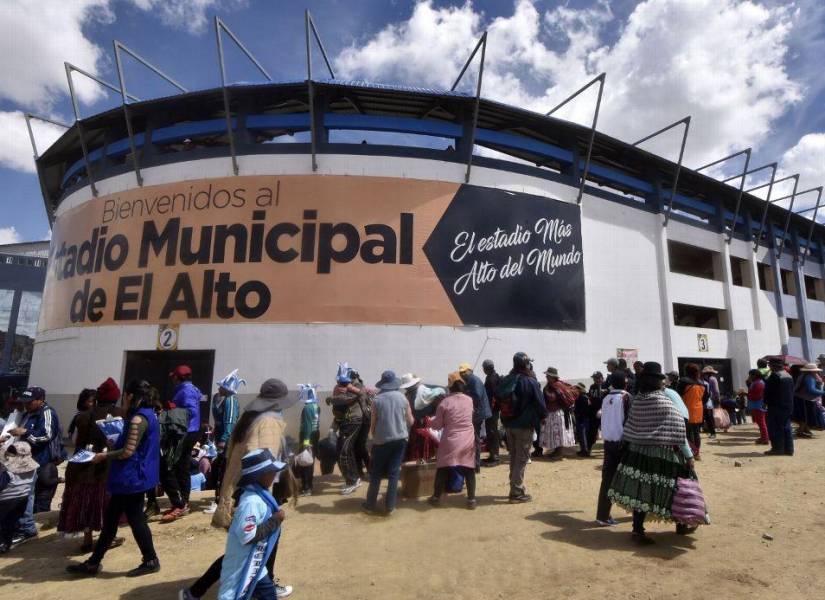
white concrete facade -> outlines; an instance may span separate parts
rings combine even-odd
[[[417,373],[429,382],[446,382],[446,375],[465,360],[480,366],[482,358],[492,358],[503,372],[509,368],[514,351],[525,351],[536,360],[537,369],[555,365],[565,379],[585,379],[619,348],[638,349],[639,359],[661,361],[666,369],[676,368],[678,357],[699,357],[697,334],[707,334],[710,358],[732,358],[735,382],[743,382],[756,357],[778,352],[787,335],[784,317],[779,317],[774,293],[758,289],[756,262],[772,263],[767,249],[752,253],[752,244],[735,240],[728,246],[722,234],[674,220],[664,229],[662,215],[586,194],[581,205],[585,278],[586,332],[494,328],[347,324],[181,324],[179,346],[181,350],[215,350],[215,375],[221,375],[238,366],[249,383],[244,400],[268,377],[279,377],[292,386],[299,382],[315,382],[328,390],[333,380],[337,362],[346,360],[358,368],[368,381],[375,381],[383,369]],[[158,324],[77,327],[43,332],[36,341],[30,383],[44,387],[64,422],[71,418],[77,393],[84,387],[92,387],[110,376],[122,380],[126,350],[155,350]],[[320,155],[317,175],[383,176],[464,183],[464,165],[421,159],[344,155]],[[470,183],[575,202],[577,188],[504,170],[473,167]],[[716,281],[669,272],[667,239],[713,250],[722,255],[723,281]],[[171,164],[142,170],[145,185],[233,175],[229,157]],[[257,155],[239,157],[240,175],[311,175],[309,155]],[[672,303],[676,302],[726,310],[731,329],[723,330],[674,326]],[[729,254],[749,261],[753,284],[750,288],[731,285]],[[96,182],[101,196],[137,187],[132,172]],[[63,199],[56,216],[91,199],[88,186]],[[825,322],[825,302],[808,300],[810,314]],[[783,296],[784,316],[795,317],[797,310],[796,298]],[[804,266],[805,273],[823,278],[822,266],[811,261]],[[799,340],[787,340],[791,353],[802,351]],[[825,352],[825,340],[814,340],[814,352]],[[788,255],[781,259],[782,268],[795,269]]]

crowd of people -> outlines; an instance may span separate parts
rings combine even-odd
[[[235,369],[220,381],[210,404],[192,381],[192,369],[182,364],[169,373],[175,392],[165,400],[148,381],[129,381],[122,393],[113,378],[81,392],[68,431],[74,453],[68,457],[59,421],[42,388],[32,386],[14,400],[0,439],[0,554],[37,535],[33,513],[50,510],[59,481],[58,465],[67,460],[57,530],[82,539],[81,550],[91,556],[66,568],[77,576],[96,576],[108,550],[125,542],[117,534],[119,523],[125,519],[141,552],[141,561],[127,576],[158,572],[160,564],[147,521],[157,515],[164,524],[183,518],[190,512],[190,489],[215,489],[214,502],[203,511],[212,515],[212,525],[229,530],[225,551],[196,582],[179,593],[182,600],[201,598],[215,584],[221,599],[287,597],[293,590],[274,578],[274,564],[287,501],[312,494],[317,461],[323,475],[337,465],[343,480],[340,494],[353,494],[366,479],[369,483],[362,507],[367,514],[394,513],[403,466],[412,478],[418,468],[435,463],[435,477],[428,503],[441,507],[447,494],[466,490],[466,507],[476,509],[477,472],[502,465],[501,448],[507,448],[510,504],[531,502],[525,481],[528,465],[534,460],[563,460],[566,448],[578,445],[578,457],[589,458],[600,438],[603,446],[601,484],[595,504],[597,525],[608,527],[618,525],[611,513],[614,503],[633,514],[632,539],[643,546],[654,542],[645,532],[646,520],[675,521],[677,534],[689,534],[709,520],[696,471],[703,442],[732,427],[745,426],[749,416],[759,435],[756,444],[771,444],[766,455],[794,455],[794,438],[812,437],[811,430],[825,428],[822,370],[825,363],[788,366],[782,356],[759,361],[736,394],[724,394],[714,368],[688,362],[681,373],[664,373],[659,363],[636,361],[630,369],[624,359],[610,358],[605,363],[606,373],[594,372],[590,384],[566,382],[555,367],[546,368],[541,385],[528,354],[517,352],[507,373],[499,375],[492,360],[482,362],[483,380],[467,362],[448,375],[445,386],[426,384],[414,374],[385,371],[374,386],[366,385],[357,369],[339,363],[332,392],[325,400],[334,420],[328,436],[320,436],[321,408],[315,383],[300,384],[296,395],[279,379],[266,379],[254,400],[241,411],[237,393],[246,383]],[[288,436],[283,412],[299,402],[303,403],[297,440]],[[387,479],[382,510],[377,504],[382,480]],[[170,508],[160,513],[159,494],[167,495]]]

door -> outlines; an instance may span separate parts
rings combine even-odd
[[[718,373],[717,377],[720,389],[720,393],[722,397],[726,396],[730,397],[734,396],[734,384],[732,376],[732,359],[701,357],[678,357],[678,366],[680,374],[684,374],[684,366],[689,363],[699,364],[700,370],[707,366],[713,367]]]
[[[213,375],[215,350],[186,350],[184,351],[127,351],[124,375],[124,385],[134,379],[145,379],[159,390],[161,401],[166,402],[172,399],[174,391],[174,386],[169,376],[170,372],[179,365],[188,365],[192,370],[192,382],[206,397],[206,405],[202,403],[201,408],[202,420],[208,420],[209,401],[214,387]]]

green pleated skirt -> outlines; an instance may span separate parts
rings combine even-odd
[[[652,520],[672,520],[671,507],[676,488],[677,478],[690,476],[684,457],[676,446],[653,446],[628,443],[623,450],[622,458],[609,490],[608,497],[613,503],[629,511],[640,511],[648,513],[648,518]]]

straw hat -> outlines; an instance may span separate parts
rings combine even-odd
[[[799,370],[802,372],[820,372],[820,368],[815,364],[811,363],[807,363]]]
[[[401,382],[400,389],[407,389],[412,387],[421,382],[421,378],[418,377],[414,374],[410,373],[406,373],[401,376]]]
[[[712,366],[708,365],[703,368],[702,373],[705,374],[718,374],[718,370],[717,372]]]

